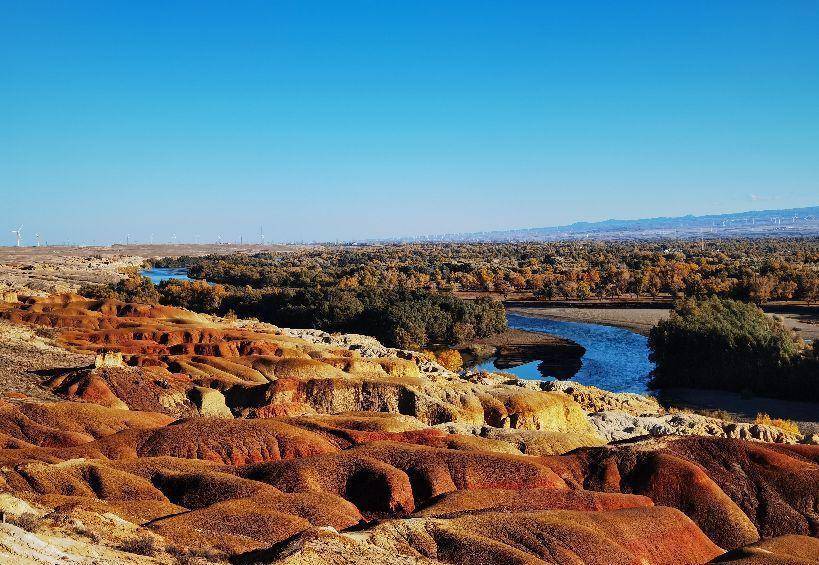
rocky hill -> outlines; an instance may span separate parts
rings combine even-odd
[[[370,337],[284,329],[252,321],[217,319],[174,308],[90,300],[63,293],[46,297],[13,296],[0,305],[0,389],[0,506],[5,522],[0,527],[0,557],[20,563],[465,563],[701,563],[731,559],[737,563],[819,563],[819,484],[819,445],[771,426],[741,424],[688,414],[668,414],[650,397],[614,394],[570,383],[522,382],[503,374],[455,374],[415,353],[383,347]]]

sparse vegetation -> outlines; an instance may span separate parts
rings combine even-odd
[[[35,532],[39,524],[39,517],[35,514],[29,512],[25,512],[17,516],[8,517],[8,521],[14,525],[24,530],[31,532]]]
[[[146,533],[127,539],[121,543],[119,549],[125,552],[130,553],[147,556],[154,556],[158,554],[160,550],[154,537]]]
[[[755,423],[765,425],[777,427],[790,434],[800,435],[800,431],[797,423],[790,420],[774,418],[771,418],[767,413],[758,413],[755,418]]]

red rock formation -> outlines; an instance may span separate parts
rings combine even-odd
[[[687,513],[719,545],[731,549],[755,542],[760,536],[771,537],[791,533],[819,535],[819,522],[814,504],[819,497],[819,466],[815,463],[819,446],[786,446],[726,439],[687,437],[630,446],[582,449],[569,458],[549,458],[551,464],[586,488],[611,492],[626,492],[647,495],[657,503],[676,507]]]

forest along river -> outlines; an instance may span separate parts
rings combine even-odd
[[[571,340],[581,345],[586,349],[581,368],[570,379],[580,383],[615,392],[649,393],[648,382],[654,365],[649,359],[649,349],[646,337],[628,330],[611,326],[587,323],[562,321],[511,314],[506,314],[509,328],[546,333]],[[538,360],[511,368],[505,368],[501,372],[512,373],[522,378],[540,380],[553,377],[547,369],[543,369]],[[494,357],[473,367],[478,370],[497,371]]]
[[[758,412],[766,412],[773,417],[788,418],[803,422],[819,422],[819,404],[755,397],[749,398],[732,392],[687,389],[650,390],[648,384],[654,365],[649,358],[648,339],[644,336],[623,328],[592,323],[555,320],[509,313],[507,317],[509,328],[547,333],[574,341],[586,349],[580,369],[568,378],[574,381],[614,392],[628,392],[654,395],[665,405],[714,410],[724,410],[751,421]],[[553,378],[548,362],[543,364],[538,360],[510,368],[497,369],[494,357],[470,368],[493,372],[498,371],[514,374],[522,378],[540,380]],[[184,268],[171,269],[155,268],[140,272],[156,284],[168,279],[191,280]],[[804,427],[803,431],[819,432],[819,424]]]

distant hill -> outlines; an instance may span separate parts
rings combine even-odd
[[[570,225],[509,230],[437,235],[395,239],[390,241],[415,242],[426,241],[449,242],[463,242],[550,241],[568,239],[616,240],[627,239],[652,239],[672,237],[690,238],[697,237],[729,237],[812,236],[819,235],[819,206],[776,210],[750,211],[715,215],[643,218],[630,220],[611,219],[597,222],[575,222]]]

